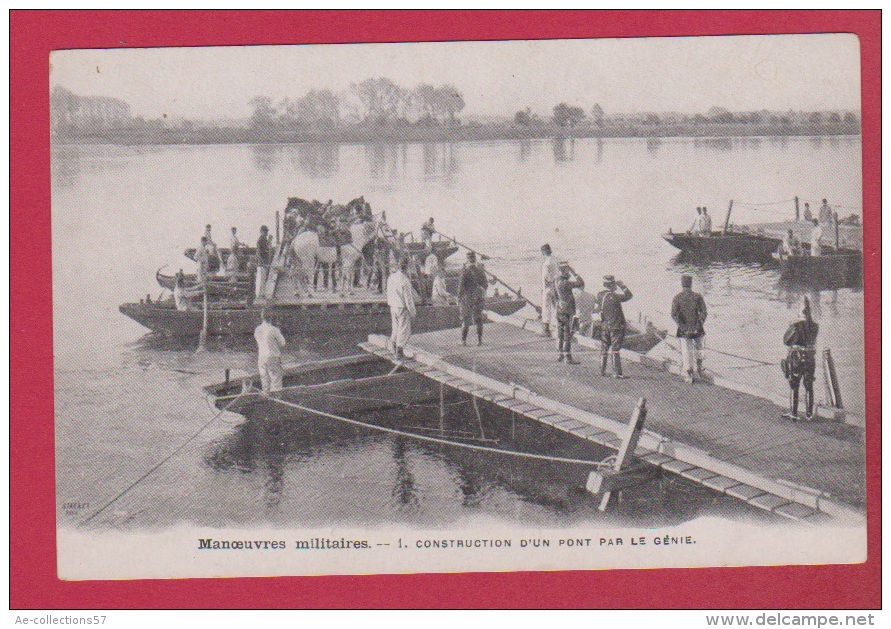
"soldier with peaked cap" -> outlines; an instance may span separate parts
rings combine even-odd
[[[263,225],[260,230],[260,235],[257,242],[256,251],[255,297],[259,299],[264,293],[269,271],[272,261],[273,256],[271,239],[268,227]]]
[[[626,379],[622,371],[620,352],[624,343],[625,331],[625,319],[622,304],[628,301],[634,296],[624,283],[615,279],[614,275],[606,275],[603,282],[604,288],[596,297],[595,311],[600,313],[602,323],[601,336],[601,375],[606,375],[608,363],[612,361],[613,377],[617,379]]]
[[[806,419],[812,420],[814,411],[813,385],[815,380],[816,358],[816,341],[819,329],[818,325],[812,318],[809,300],[805,296],[801,314],[802,320],[792,323],[784,336],[783,342],[789,348],[787,358],[780,363],[790,386],[790,410],[782,416],[794,421],[798,420],[799,386],[803,382],[805,391],[805,405]]]
[[[671,310],[671,315],[678,327],[676,335],[681,345],[682,363],[682,372],[686,381],[690,383],[694,383],[694,374],[700,377],[703,373],[703,339],[705,334],[704,325],[707,315],[707,308],[702,295],[692,291],[692,277],[684,274],[681,279],[682,291],[674,297]],[[695,357],[695,371],[693,364]]]
[[[565,362],[572,365],[579,364],[571,355],[571,344],[573,332],[573,324],[577,309],[575,300],[574,289],[584,289],[584,280],[565,262],[560,265],[560,274],[555,283],[556,305],[556,316],[558,335],[559,362]]]
[[[477,333],[478,345],[482,345],[483,331],[483,311],[488,284],[488,280],[484,270],[476,263],[476,254],[472,252],[467,252],[467,261],[462,270],[458,290],[458,300],[462,326],[461,338],[463,344],[467,345],[467,338],[470,326],[475,324]]]

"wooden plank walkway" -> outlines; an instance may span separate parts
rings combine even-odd
[[[643,460],[703,485],[787,517],[815,521],[828,515],[856,521],[863,517],[865,500],[865,459],[862,429],[833,422],[793,423],[780,417],[783,409],[763,398],[707,384],[689,385],[675,375],[636,363],[625,364],[626,381],[602,377],[599,373],[599,353],[580,346],[573,351],[582,364],[570,366],[556,361],[555,341],[506,323],[487,324],[484,346],[461,346],[457,329],[413,336],[407,352],[415,358],[405,362],[405,366],[433,379],[565,431],[617,449],[619,432],[641,395],[648,401],[647,429],[636,454]],[[372,336],[362,348],[391,360],[384,337]]]

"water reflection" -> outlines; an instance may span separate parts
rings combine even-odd
[[[203,458],[205,465],[218,472],[234,472],[256,475],[262,480],[264,505],[270,510],[277,508],[286,494],[287,469],[290,465],[302,463],[323,453],[332,454],[354,449],[362,442],[356,430],[346,425],[339,427],[327,425],[324,432],[310,422],[291,422],[276,415],[274,409],[260,408],[252,415],[251,419],[235,426],[228,435],[209,444]]]
[[[777,286],[777,299],[784,303],[789,311],[796,313],[803,303],[804,296],[809,299],[814,318],[819,319],[823,318],[824,314],[830,317],[835,318],[839,316],[839,297],[840,293],[838,289],[831,289],[825,290],[780,282]]]
[[[135,155],[140,156],[159,154],[164,148],[153,146],[125,147],[116,147],[64,144],[53,144],[51,148],[51,183],[54,190],[62,190],[79,186],[84,175],[97,175],[108,171],[121,170],[126,164],[126,157]]]
[[[771,148],[778,148],[783,151],[787,150],[789,146],[789,136],[770,136],[768,139]]]
[[[281,158],[284,147],[282,145],[268,144],[251,145],[251,150],[255,168],[260,171],[269,172],[273,171],[276,167]]]
[[[575,138],[561,138],[557,137],[552,139],[552,147],[555,163],[559,164],[572,161],[575,159]]]
[[[646,141],[647,150],[650,155],[654,157],[657,155],[658,151],[662,144],[662,140],[659,138],[651,138]]]
[[[696,138],[694,141],[694,146],[698,148],[705,148],[712,149],[723,152],[728,152],[733,150],[733,138]]]
[[[424,178],[428,180],[442,180],[448,185],[454,184],[454,175],[460,171],[459,145],[453,142],[441,143],[423,143],[423,166]]]
[[[395,483],[392,491],[392,495],[397,501],[402,509],[416,507],[418,506],[418,493],[415,484],[415,478],[411,471],[408,459],[406,439],[402,438],[395,438],[392,443],[392,454],[395,465]]]
[[[340,144],[332,143],[317,143],[315,144],[300,144],[294,145],[294,152],[291,156],[292,165],[296,167],[309,178],[328,178],[338,174],[340,163]]]
[[[532,148],[532,144],[531,140],[520,140],[518,144],[519,144],[519,162],[522,163],[527,161],[531,155]]]
[[[715,280],[720,279],[724,280],[728,289],[732,289],[734,279],[743,280],[744,284],[770,285],[777,281],[779,276],[778,271],[774,268],[756,263],[748,263],[727,261],[717,262],[690,255],[684,252],[674,256],[670,261],[670,268],[680,274],[689,275],[707,291],[711,291],[714,287]]]
[[[374,179],[394,180],[403,178],[406,172],[408,163],[408,145],[404,143],[373,143],[364,145],[364,154],[370,176]]]
[[[51,181],[54,189],[65,189],[74,187],[78,182],[81,173],[83,169],[83,164],[82,151],[80,147],[71,145],[52,146],[51,171]]]

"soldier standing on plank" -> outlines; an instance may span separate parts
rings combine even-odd
[[[681,279],[682,291],[674,297],[672,304],[671,315],[678,327],[677,334],[681,346],[682,362],[682,372],[686,381],[690,383],[694,383],[694,374],[701,377],[703,373],[703,355],[704,325],[707,315],[707,308],[702,295],[692,291],[692,276],[684,275]],[[695,357],[695,370],[692,362]]]
[[[601,337],[601,375],[606,376],[608,363],[612,361],[613,377],[617,379],[626,379],[622,371],[620,352],[624,342],[626,321],[621,303],[628,301],[634,296],[624,283],[615,279],[614,275],[606,275],[603,280],[604,289],[596,297],[595,311],[600,313],[602,322]]]

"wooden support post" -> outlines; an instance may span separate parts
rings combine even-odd
[[[800,219],[799,202],[799,198],[797,195],[794,199],[795,205],[795,220],[797,223]]]
[[[729,226],[730,220],[733,204],[733,200],[730,200],[728,208],[722,233],[726,234],[728,230]]]
[[[440,433],[443,434],[444,428],[445,412],[444,383],[440,383],[440,412],[439,423]]]
[[[833,358],[832,359],[830,348],[825,348],[822,353],[823,361],[824,380],[826,385],[828,400],[834,408],[843,409],[843,404],[838,380]]]
[[[203,350],[206,348],[206,344],[208,332],[208,323],[209,313],[207,292],[206,285],[203,294],[203,320],[202,327],[199,338],[199,350]]]
[[[840,238],[839,217],[836,211],[833,216],[834,228],[834,234],[835,248],[837,252],[839,250],[840,242]]]
[[[226,367],[224,371],[224,384],[228,385],[230,381],[230,368]]]
[[[633,457],[643,429],[647,413],[646,404],[646,399],[642,397],[638,401],[627,427],[620,447],[611,470],[590,472],[587,484],[587,490],[595,494],[602,493],[599,511],[605,511],[610,501],[613,491],[617,491],[624,487],[642,482],[651,477],[650,471],[645,468],[631,469],[628,464]]]
[[[276,223],[275,225],[276,233],[276,248],[280,243],[280,212],[276,211],[275,219]]]

